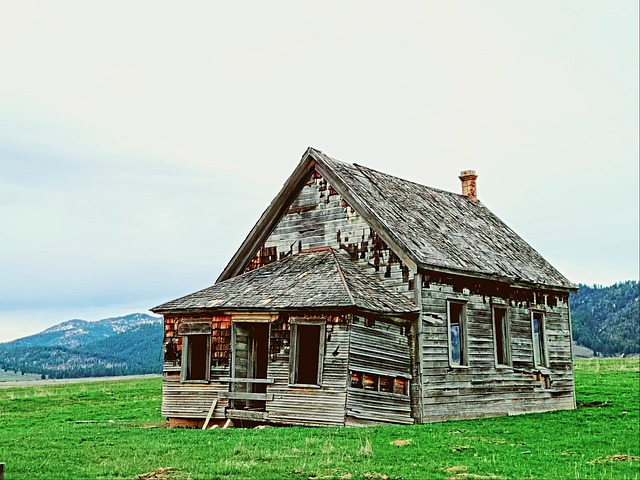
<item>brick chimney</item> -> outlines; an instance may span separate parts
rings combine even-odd
[[[462,183],[462,195],[469,197],[474,202],[478,200],[477,197],[476,183],[477,175],[475,170],[465,170],[460,172],[460,176],[459,177]]]

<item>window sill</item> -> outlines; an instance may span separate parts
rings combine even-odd
[[[548,375],[552,373],[547,366],[540,366],[536,365],[533,369],[533,372],[538,372],[542,374]]]
[[[449,368],[450,371],[461,370],[468,370],[470,367],[467,365],[450,365]]]
[[[181,380],[181,383],[201,384],[206,384],[210,383],[209,380]]]
[[[510,365],[506,365],[498,364],[500,365],[496,365],[495,368],[497,370],[509,370],[509,371],[513,370],[513,367]]]
[[[293,388],[300,388],[317,389],[321,389],[322,387],[321,385],[309,384],[289,384],[288,387]]]

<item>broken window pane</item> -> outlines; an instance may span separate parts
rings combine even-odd
[[[351,387],[356,388],[362,388],[362,373],[360,372],[351,372]]]
[[[507,309],[500,307],[494,307],[493,312],[493,324],[495,344],[496,365],[510,365],[510,352],[509,348],[510,344],[508,325]]]
[[[540,312],[533,312],[532,317],[533,344],[534,364],[536,366],[546,366],[546,356],[544,336],[544,315]]]
[[[369,390],[378,390],[378,377],[377,375],[364,373],[363,376],[363,388]]]
[[[393,379],[392,377],[384,376],[380,376],[379,379],[379,391],[384,392],[389,392],[389,393],[393,392]]]
[[[407,395],[407,390],[408,382],[406,379],[397,377],[394,380],[393,393],[405,395]]]
[[[450,361],[452,366],[467,365],[467,359],[465,335],[466,335],[465,328],[465,308],[464,304],[456,302],[448,302],[449,310],[449,332],[450,354]]]

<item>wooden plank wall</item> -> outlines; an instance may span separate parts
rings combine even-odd
[[[328,317],[325,335],[325,344],[322,386],[318,388],[306,387],[289,387],[289,339],[280,342],[281,348],[277,353],[272,351],[267,377],[274,379],[274,384],[268,385],[267,392],[274,394],[274,399],[266,404],[268,422],[295,425],[312,425],[317,426],[344,425],[347,381],[348,377],[348,362],[349,340],[348,326],[344,319],[337,317]],[[282,319],[272,325],[272,340],[277,332],[289,332]],[[281,341],[282,334],[278,334]]]
[[[423,308],[424,408],[425,422],[459,418],[471,418],[483,416],[574,408],[571,342],[568,318],[568,305],[559,298],[553,307],[542,304],[531,305],[525,302],[517,302],[480,295],[456,293],[450,285],[432,283],[422,289]],[[467,324],[469,363],[468,368],[449,368],[447,318],[446,305],[447,299],[458,299],[467,301]],[[493,301],[501,305],[508,305],[508,318],[510,323],[513,366],[497,368],[495,362],[491,306]],[[545,388],[544,380],[534,374],[532,337],[531,330],[531,307],[545,311],[547,344],[550,362],[548,372],[551,383],[550,388]]]
[[[350,345],[349,370],[393,377],[399,376],[409,379],[411,369],[410,338],[404,328],[392,324],[376,321],[373,327],[364,326],[363,319],[356,318],[350,327]],[[347,395],[347,425],[357,425],[365,422],[412,424],[414,420],[411,415],[410,397],[407,390],[407,395],[369,390],[349,387]]]
[[[406,294],[409,298],[413,298],[413,293],[408,291],[412,288],[414,272],[409,272],[407,268],[370,226],[318,173],[314,173],[288,211],[256,254],[252,266],[261,265],[304,250],[330,246],[343,252],[349,252],[353,259],[371,273],[375,273],[386,285]]]
[[[208,412],[214,399],[218,397],[219,392],[226,392],[229,388],[229,383],[215,382],[214,378],[229,377],[229,368],[217,367],[211,370],[212,382],[203,384],[195,383],[180,383],[180,372],[169,372],[165,371],[163,379],[162,404],[161,412],[164,417],[187,418],[206,418]],[[225,411],[228,401],[220,399],[211,418],[225,419]]]
[[[165,316],[164,329],[164,340],[165,360],[163,368],[163,389],[161,414],[166,417],[183,418],[206,418],[208,412],[214,399],[218,397],[218,393],[229,389],[229,383],[217,382],[216,378],[230,377],[230,316],[218,316],[204,317],[200,316],[183,316],[177,317]],[[212,339],[212,365],[210,373],[211,383],[180,383],[182,337],[177,334],[178,326],[182,321],[202,321],[211,321],[213,330]],[[225,409],[228,403],[226,400],[219,400],[212,418],[224,418]]]

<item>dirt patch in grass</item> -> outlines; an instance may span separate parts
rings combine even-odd
[[[150,472],[145,473],[137,475],[135,478],[139,480],[186,480],[190,478],[189,474],[180,471],[172,467],[162,467]]]
[[[390,445],[393,445],[397,447],[400,447],[408,445],[412,443],[412,440],[410,439],[400,439],[390,442]]]
[[[609,406],[608,402],[597,401],[593,401],[593,402],[586,403],[578,405],[578,408],[600,408],[604,407]]]
[[[617,455],[610,456],[594,460],[587,462],[589,464],[596,464],[613,462],[624,461],[640,461],[640,456]]]
[[[364,473],[363,477],[369,480],[388,480],[389,476],[385,474],[383,474],[376,472],[367,472],[365,473]]]
[[[456,474],[461,472],[465,472],[468,468],[469,467],[462,465],[458,465],[460,466],[455,466],[447,468],[445,471],[448,473],[452,473]]]
[[[470,473],[459,473],[451,477],[449,477],[445,480],[461,480],[465,479],[480,480],[499,480],[505,477],[499,477],[501,476],[491,475],[482,475]]]
[[[451,451],[454,452],[461,452],[467,450],[472,450],[476,448],[470,445],[457,445],[453,447],[452,447]]]

